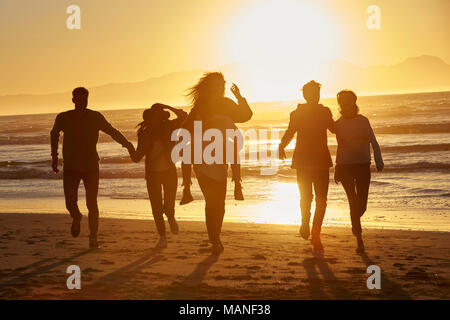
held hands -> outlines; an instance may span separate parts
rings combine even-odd
[[[240,90],[237,85],[233,83],[232,88],[231,86],[231,91],[235,96],[237,99],[241,99],[242,97],[240,91]]]
[[[134,161],[134,159],[136,151],[133,144],[130,142],[128,142],[128,144],[124,146],[127,149],[131,159]]]

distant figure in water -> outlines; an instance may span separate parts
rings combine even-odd
[[[134,162],[139,162],[145,155],[145,177],[154,220],[160,237],[158,242],[156,248],[161,249],[167,247],[167,242],[164,218],[164,214],[167,216],[171,231],[174,235],[179,233],[179,227],[175,218],[175,203],[178,180],[176,167],[171,158],[171,151],[175,143],[171,141],[171,135],[173,131],[179,128],[188,114],[181,109],[177,109],[167,105],[156,103],[150,109],[146,109],[143,113],[143,119],[145,120],[138,125],[138,145],[135,152],[130,152],[130,156]],[[173,120],[169,120],[171,114],[167,110],[174,112],[177,118]]]
[[[87,109],[89,91],[82,87],[72,90],[72,100],[75,105],[75,109],[57,114],[51,133],[51,144],[52,168],[54,172],[58,173],[58,148],[60,131],[64,132],[63,147],[63,182],[66,206],[73,220],[71,228],[72,237],[77,237],[80,233],[80,223],[82,216],[77,204],[79,183],[82,179],[86,192],[86,202],[89,213],[89,225],[90,231],[89,244],[92,249],[98,247],[97,237],[99,212],[97,202],[97,198],[99,183],[99,158],[96,148],[100,131],[104,132],[130,151],[134,150],[133,145],[117,130],[110,124],[100,112]]]
[[[326,210],[329,181],[329,168],[333,166],[327,143],[327,129],[334,133],[334,124],[331,112],[329,108],[319,104],[321,85],[313,80],[303,86],[303,95],[307,103],[298,105],[297,109],[290,114],[290,120],[288,128],[281,140],[279,147],[279,153],[280,159],[285,159],[285,148],[297,133],[296,143],[291,165],[297,172],[297,180],[301,198],[300,203],[302,219],[302,223],[300,229],[300,234],[304,239],[308,240],[311,234],[311,241],[315,252],[323,253],[323,247],[320,237],[321,228]],[[311,204],[313,199],[313,187],[315,194],[315,202],[316,204],[311,233],[310,228]]]
[[[227,128],[237,130],[235,123],[248,121],[252,116],[252,112],[245,98],[243,98],[238,87],[233,84],[231,90],[238,101],[237,105],[233,100],[225,97],[225,81],[223,75],[217,72],[212,72],[204,75],[190,90],[188,96],[191,100],[192,108],[183,126],[189,131],[194,140],[194,121],[201,121],[203,130],[218,129],[225,138]],[[225,210],[226,191],[227,187],[228,165],[226,161],[208,164],[202,161],[202,163],[193,165],[196,176],[205,200],[205,217],[212,254],[219,255],[224,249],[220,236]],[[182,164],[184,192],[183,197],[190,194],[191,174],[191,164]],[[240,165],[235,163],[231,165],[233,177],[235,184],[235,198],[239,197],[240,183]],[[226,150],[226,142],[224,138],[222,150]],[[223,152],[224,159],[227,152]],[[202,155],[204,150],[202,147]]]
[[[382,172],[384,165],[380,148],[368,119],[359,113],[359,109],[356,103],[357,97],[353,91],[347,90],[343,90],[337,94],[337,99],[340,109],[341,116],[335,123],[335,131],[338,144],[334,179],[336,183],[341,182],[346,193],[349,203],[352,226],[352,232],[357,240],[357,253],[364,253],[365,250],[362,238],[361,219],[367,208],[368,195],[371,176],[370,167],[371,158],[370,147],[370,143],[372,145],[377,171]]]

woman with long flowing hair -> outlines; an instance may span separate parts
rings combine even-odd
[[[225,81],[222,73],[212,72],[204,75],[187,93],[192,108],[183,126],[191,132],[192,141],[194,141],[194,121],[201,121],[203,130],[215,128],[222,131],[224,138],[226,129],[237,129],[235,123],[248,121],[252,116],[252,112],[245,98],[243,98],[238,87],[234,83],[231,90],[239,103],[225,97]],[[228,170],[228,166],[226,162],[206,164],[203,160],[201,164],[194,164],[194,171],[205,199],[205,217],[212,254],[220,254],[224,249],[220,236],[225,210],[225,204]],[[182,164],[184,190],[181,204],[189,202],[193,199],[190,193],[191,177],[191,164]],[[235,190],[235,198],[239,199],[240,181],[240,166],[236,163],[232,163],[233,178],[238,190]],[[222,141],[224,146],[226,141]]]
[[[370,145],[372,145],[377,171],[382,172],[384,165],[380,148],[369,121],[365,116],[359,114],[359,108],[356,103],[357,97],[353,91],[348,90],[344,90],[337,93],[337,98],[340,109],[341,116],[335,123],[335,131],[338,144],[336,159],[335,178],[336,183],[341,182],[346,193],[349,203],[352,228],[352,232],[357,241],[356,253],[363,253],[365,250],[362,238],[361,218],[367,209],[368,194],[371,177],[370,165],[371,159]]]

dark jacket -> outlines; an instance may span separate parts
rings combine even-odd
[[[334,133],[334,124],[331,112],[329,108],[322,105],[299,104],[297,108],[290,115],[290,120],[288,128],[281,140],[280,147],[285,148],[293,138],[295,133],[297,133],[296,144],[292,160],[291,168],[328,168],[332,166],[332,162],[327,143],[327,129]]]

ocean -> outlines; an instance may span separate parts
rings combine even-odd
[[[450,231],[450,92],[440,92],[360,97],[358,103],[362,114],[369,118],[381,148],[386,168],[381,174],[373,170],[368,209],[363,221],[368,227],[377,227]],[[51,172],[49,133],[56,115],[51,114],[0,116],[0,212],[65,213],[61,174]],[[278,161],[279,171],[272,175],[261,175],[260,170],[267,162],[243,160],[242,165],[244,194],[247,200],[243,202],[234,201],[231,181],[227,198],[227,211],[226,222],[299,223],[299,198],[294,169],[289,169],[290,161]],[[103,217],[113,217],[147,219],[152,217],[144,178],[144,163],[134,164],[129,158],[126,150],[102,133],[99,140],[98,149],[101,160],[101,177],[99,195],[100,212]],[[278,132],[280,137],[287,126],[290,112],[296,108],[296,102],[250,103],[255,115],[250,122],[240,125],[240,129],[268,129]],[[331,172],[326,224],[348,225],[350,220],[345,194],[341,186],[334,183]],[[143,109],[101,111],[106,118],[136,145],[136,125],[141,119]],[[176,209],[179,220],[203,220],[203,203],[198,184],[194,181],[193,191],[196,202]],[[259,149],[275,149],[280,140],[270,138],[266,140],[248,141],[247,146],[256,143]],[[330,107],[336,121],[339,115],[335,99],[323,99],[322,103]],[[336,149],[336,138],[329,133],[329,146],[334,161]],[[287,148],[287,154],[291,155],[295,140]],[[81,212],[86,212],[84,204],[80,202]],[[80,188],[81,201],[85,191]],[[181,186],[177,198],[181,197]]]

